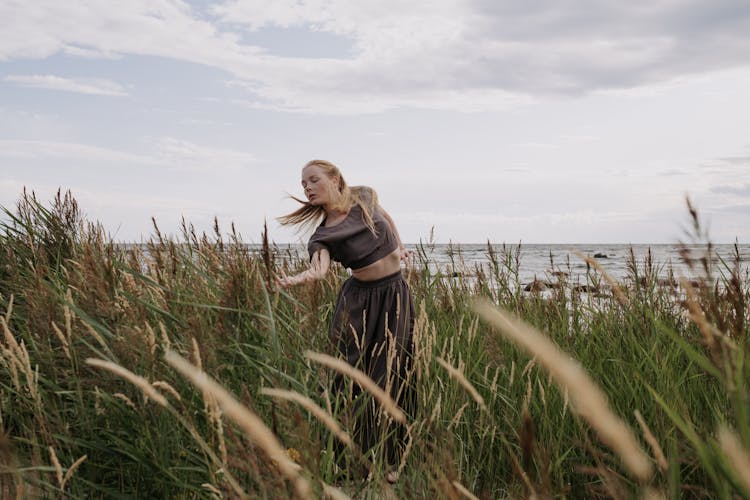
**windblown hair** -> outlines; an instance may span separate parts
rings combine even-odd
[[[373,212],[378,205],[377,195],[373,189],[365,186],[348,186],[338,167],[329,161],[316,159],[306,163],[303,168],[314,165],[320,167],[329,179],[339,178],[338,194],[330,197],[334,200],[331,208],[344,211],[348,210],[356,204],[361,208],[365,225],[375,234],[376,233],[372,216]],[[277,221],[283,225],[300,225],[302,229],[308,228],[313,229],[319,224],[325,216],[325,209],[321,206],[312,205],[309,201],[291,195],[289,196],[303,206],[286,215],[278,217]]]

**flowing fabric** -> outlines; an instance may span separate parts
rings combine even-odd
[[[389,394],[392,398],[408,415],[412,415],[415,402],[415,394],[409,379],[413,352],[413,335],[414,307],[409,287],[400,271],[382,279],[371,281],[362,281],[352,277],[345,281],[339,293],[330,332],[331,341],[349,364],[361,370]],[[390,424],[387,416],[380,411],[375,400],[362,392],[356,384],[351,384],[338,375],[334,381],[335,390],[343,392],[354,401],[354,437],[363,452],[370,450],[383,438],[385,456],[390,464],[397,464],[402,452],[405,431],[402,425]]]

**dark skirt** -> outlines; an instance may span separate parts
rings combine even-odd
[[[331,341],[349,364],[361,370],[386,391],[407,415],[413,416],[415,400],[411,372],[413,344],[414,305],[408,285],[400,271],[375,281],[362,281],[352,277],[347,279],[340,290],[330,330]],[[379,410],[377,402],[361,391],[357,384],[351,384],[344,377],[338,376],[334,381],[334,388],[353,401],[354,437],[363,452],[370,450],[382,439],[385,456],[390,464],[396,464],[403,450],[405,429],[400,425],[388,425],[388,420]]]

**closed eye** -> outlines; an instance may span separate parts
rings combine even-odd
[[[320,180],[318,179],[320,178],[314,177],[310,179],[311,184],[312,183],[316,183]],[[303,188],[306,187],[307,183],[307,181],[302,181],[301,185],[302,185]]]

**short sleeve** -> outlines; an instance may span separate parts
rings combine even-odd
[[[320,241],[313,238],[312,237],[308,243],[308,250],[310,261],[316,252],[323,249],[330,250],[327,245]]]

